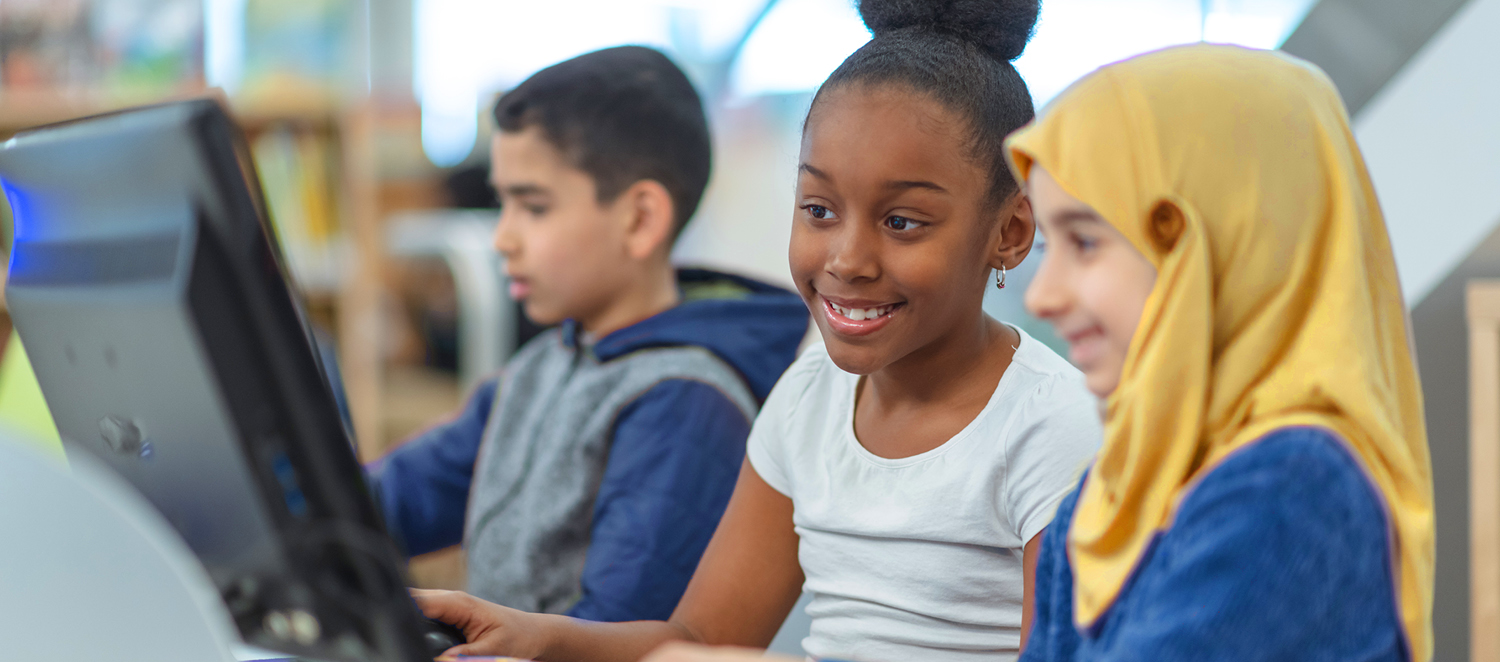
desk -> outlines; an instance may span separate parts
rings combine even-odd
[[[237,662],[298,662],[296,658],[287,657],[283,654],[242,644],[230,647]],[[531,662],[520,658],[460,656],[461,657],[445,657],[439,658],[434,662]]]

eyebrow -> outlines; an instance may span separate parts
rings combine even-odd
[[[537,184],[516,184],[502,188],[498,186],[494,187],[502,191],[506,195],[510,197],[520,197],[536,195],[544,195],[550,192],[546,189]]]
[[[799,163],[799,172],[805,172],[819,179],[826,181],[831,181],[831,177],[826,173],[821,170],[806,163]]]
[[[1082,222],[1103,222],[1102,218],[1092,211],[1079,209],[1067,209],[1058,212],[1050,216],[1051,223],[1059,225]]]
[[[895,180],[884,184],[885,188],[894,190],[925,189],[946,193],[947,189],[933,182],[922,180]],[[831,182],[832,178],[824,171],[803,162],[799,167],[799,171],[807,173],[823,181]]]
[[[947,189],[935,183],[922,180],[901,180],[889,182],[884,186],[889,189],[898,190],[921,189],[933,190],[937,192],[948,193]]]

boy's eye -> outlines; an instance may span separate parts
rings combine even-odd
[[[543,216],[547,211],[547,207],[536,205],[526,205],[525,208],[528,213],[534,216]]]
[[[1086,253],[1091,251],[1099,246],[1097,240],[1092,238],[1074,233],[1071,237],[1072,241],[1079,252]]]

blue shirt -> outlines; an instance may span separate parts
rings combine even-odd
[[[1172,661],[1235,660],[1395,661],[1409,659],[1399,620],[1390,547],[1391,535],[1380,494],[1340,440],[1324,429],[1302,427],[1277,430],[1228,457],[1184,497],[1171,528],[1155,538],[1115,602],[1093,626],[1081,633],[1073,619],[1073,572],[1065,549],[1079,491],[1065,498],[1044,538],[1036,572],[1035,613],[1024,661]]]

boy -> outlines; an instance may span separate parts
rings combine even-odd
[[[391,530],[413,555],[464,542],[468,558],[468,592],[514,608],[608,622],[666,618],[675,607],[727,503],[744,456],[750,422],[773,384],[792,361],[807,327],[808,312],[797,295],[756,281],[702,270],[673,270],[670,249],[701,198],[710,168],[709,134],[700,100],[686,76],[659,51],[624,46],[590,53],[541,71],[501,98],[496,105],[492,179],[503,206],[493,241],[506,260],[511,296],[523,302],[527,316],[539,324],[562,324],[521,347],[500,378],[482,384],[456,418],[399,448],[371,468]]]

